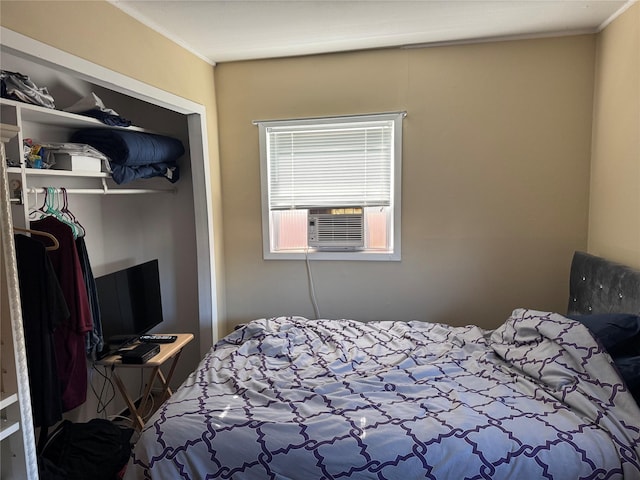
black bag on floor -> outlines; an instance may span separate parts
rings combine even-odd
[[[109,420],[101,419],[94,419],[86,423],[74,423],[66,420],[53,432],[40,455],[65,472],[69,480],[114,480],[127,463],[131,452],[130,440],[134,429],[119,427]]]

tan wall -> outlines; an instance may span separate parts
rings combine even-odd
[[[313,315],[307,289],[305,266],[301,261],[262,261],[257,131],[251,120],[373,112],[406,109],[403,193],[403,261],[399,263],[317,262],[312,265],[322,315],[328,317],[423,319],[494,326],[516,305],[563,311],[566,297],[566,274],[572,250],[586,248],[590,143],[595,37],[587,36],[408,50],[388,50],[218,65],[216,79],[220,117],[223,193],[219,195],[214,68],[104,2],[16,2],[3,0],[0,4],[1,25],[124,74],[207,106],[216,235],[220,238],[222,212],[225,216],[226,279],[229,325],[260,316],[284,314]],[[602,180],[602,162],[619,143],[620,130],[605,128],[624,117],[632,134],[626,137],[631,159],[638,158],[637,130],[638,106],[638,8],[637,4],[604,31],[599,40],[598,89],[594,130],[590,251],[638,264],[639,214],[631,210],[611,233],[607,201],[620,183],[630,179],[625,189],[638,198],[638,181],[633,191],[633,161],[612,180]],[[626,57],[635,68],[635,90],[629,78],[629,101],[614,109],[612,68],[623,69]],[[637,42],[628,46],[617,38],[626,35]],[[217,263],[222,266],[222,244],[218,242]],[[604,112],[612,108],[614,121]]]
[[[402,262],[312,262],[312,267],[321,316],[363,319],[417,319],[492,327],[501,323],[512,309],[520,306],[559,311],[566,309],[568,268],[573,251],[587,246],[588,195],[595,39],[593,35],[562,38],[403,50],[398,49],[222,64],[215,68],[219,112],[228,318],[232,324],[263,316],[295,314],[313,317],[304,261],[266,261],[262,259],[258,133],[253,120],[405,110],[409,113],[404,122]]]
[[[206,109],[212,192],[212,203],[215,238],[221,238],[222,227],[218,148],[216,102],[214,84],[214,67],[156,32],[143,25],[106,1],[11,1],[1,0],[0,5],[0,21],[2,26],[89,61],[203,105]],[[219,294],[219,315],[223,314],[224,285],[223,270],[222,241],[216,243],[216,260]]]
[[[640,4],[636,3],[598,35],[595,88],[593,141],[588,249],[592,253],[640,268]]]

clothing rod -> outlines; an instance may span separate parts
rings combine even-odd
[[[128,194],[140,194],[163,193],[175,193],[175,190],[165,189],[100,189],[96,188],[82,189],[69,188],[65,190],[69,194],[96,194],[101,195]],[[26,189],[25,193],[29,194],[42,193],[46,193],[46,188],[39,188],[31,187]],[[55,188],[56,192],[60,192],[60,188]]]

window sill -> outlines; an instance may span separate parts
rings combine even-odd
[[[320,260],[337,261],[401,261],[401,255],[399,251],[392,252],[387,251],[319,251],[309,249],[308,254],[301,250],[294,250],[274,252],[264,252],[263,257],[266,260],[304,260],[307,258],[314,261]]]

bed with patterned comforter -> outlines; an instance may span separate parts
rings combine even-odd
[[[640,479],[640,410],[606,352],[582,324],[557,314],[520,309],[495,331],[422,322],[360,322],[348,320],[309,320],[295,316],[252,321],[215,344],[196,370],[146,424],[126,472],[125,479],[345,479]]]

